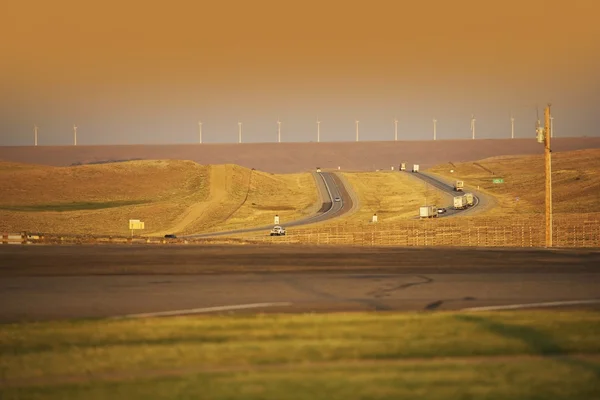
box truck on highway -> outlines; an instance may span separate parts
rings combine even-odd
[[[473,206],[474,204],[474,197],[472,193],[465,193],[464,197],[465,197],[467,204],[467,206]]]
[[[413,167],[412,172],[414,173],[419,172],[419,166],[418,164],[414,164]]]
[[[462,195],[464,196],[455,196],[453,202],[454,208],[458,210],[464,209],[467,208],[467,203],[466,196]]]
[[[400,169],[401,171],[405,171],[406,169],[406,163],[402,162],[404,163],[401,163]]]
[[[464,182],[462,181],[455,181],[454,187],[454,191],[463,191],[464,186]]]
[[[422,206],[421,205],[419,214],[420,218],[436,218],[438,215],[438,210],[437,206],[433,205],[430,206]]]

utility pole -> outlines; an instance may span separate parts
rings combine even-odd
[[[550,104],[545,108],[544,117],[545,117],[544,128],[540,127],[540,121],[538,120],[536,125],[537,137],[538,142],[544,144],[545,152],[545,217],[546,221],[545,228],[545,246],[549,248],[553,246],[553,230],[552,207],[552,184],[551,151],[551,142],[552,132],[551,125]]]
[[[514,118],[511,113],[511,139],[514,139]]]
[[[317,122],[316,120],[317,126],[317,141],[319,144],[320,140],[320,122],[321,122],[317,117]]]
[[[202,122],[200,121],[198,122],[199,128],[199,142],[201,145],[202,141]]]
[[[75,125],[73,125],[74,135],[74,146],[78,145],[77,144],[77,126]]]
[[[38,128],[35,124],[34,126],[34,145],[37,146],[38,146]]]
[[[436,125],[437,121],[434,117],[433,122],[433,139],[435,142],[437,134],[436,129]]]
[[[552,133],[551,124],[550,105],[548,105],[545,110],[545,132],[546,130],[545,139],[545,161],[546,183],[546,247],[553,247],[553,231],[552,208],[552,185],[551,152],[551,143]]]
[[[397,141],[398,139],[398,134],[397,129],[398,121],[395,117],[394,122],[395,129],[394,132],[394,140]]]
[[[472,139],[474,140],[475,138],[475,119],[474,115],[472,115],[471,122]]]
[[[359,140],[359,122],[358,120],[354,121],[356,122],[356,142],[360,141]]]
[[[278,123],[278,143],[281,143],[281,123],[278,118],[277,125]]]
[[[238,138],[238,143],[242,143],[242,123],[240,122],[238,122],[238,126],[239,128],[238,132],[239,140]]]

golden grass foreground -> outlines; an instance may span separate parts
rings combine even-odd
[[[468,398],[504,399],[511,398],[587,400],[600,397],[598,382],[600,371],[600,314],[592,311],[559,310],[486,313],[453,312],[435,313],[373,313],[188,317],[136,320],[97,320],[62,322],[19,323],[0,326],[0,396],[3,400],[24,399],[227,399],[379,399],[402,398],[437,399]]]

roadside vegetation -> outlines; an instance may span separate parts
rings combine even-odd
[[[449,179],[464,180],[466,188],[474,189],[478,187],[481,192],[495,196],[498,201],[497,207],[490,210],[486,215],[495,215],[545,213],[545,180],[544,155],[504,156],[489,158],[475,162],[451,163],[440,165],[428,170]],[[600,206],[600,149],[552,153],[553,202],[553,211],[558,214],[599,212]],[[502,179],[504,183],[493,183],[493,179]]]
[[[488,398],[591,399],[600,396],[598,377],[600,373],[600,314],[592,311],[555,311],[481,313],[329,314],[188,317],[136,320],[100,320],[6,324],[0,326],[0,398],[10,399],[193,398],[227,399],[232,398],[265,399],[287,399]]]
[[[272,223],[275,213],[288,220],[310,213],[318,200],[314,180],[310,174],[273,175],[233,165],[204,166],[190,161],[159,160],[155,161],[134,161],[105,164],[64,167],[53,167],[0,162],[0,185],[2,189],[0,200],[0,232],[32,232],[87,235],[129,235],[128,219],[144,220],[146,229],[138,234],[194,233],[219,229]]]
[[[33,212],[38,211],[55,211],[60,212],[69,211],[90,210],[94,210],[133,205],[143,204],[147,202],[143,201],[137,201],[134,200],[130,201],[117,201],[95,202],[71,202],[48,204],[20,205],[12,205],[0,206],[0,210],[15,211]]]
[[[367,223],[371,221],[373,215],[377,213],[378,221],[387,222],[410,219],[419,215],[419,207],[426,204],[446,205],[444,201],[449,202],[449,198],[445,196],[438,190],[411,176],[407,173],[402,173],[391,171],[379,171],[377,172],[344,172],[343,175],[352,187],[359,199],[360,207],[356,212],[346,217],[340,218],[339,222],[354,223]]]

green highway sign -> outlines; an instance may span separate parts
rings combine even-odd
[[[493,183],[495,184],[499,184],[504,183],[504,180],[501,178],[495,178],[497,179],[493,179]]]

